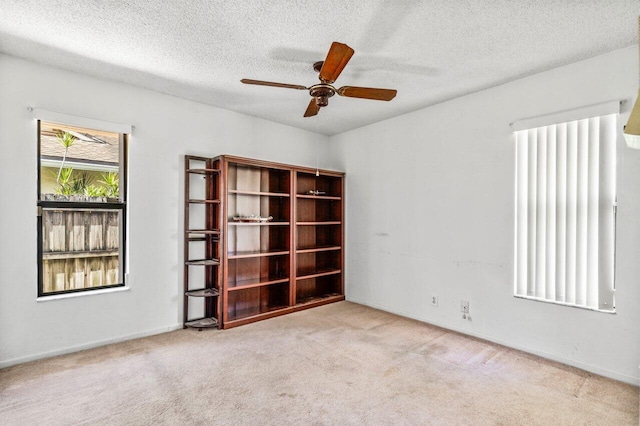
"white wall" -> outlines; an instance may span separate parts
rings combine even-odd
[[[347,172],[347,299],[522,349],[637,385],[640,375],[640,151],[627,149],[620,136],[618,151],[617,291],[615,315],[513,298],[514,182],[514,142],[509,123],[521,119],[617,99],[634,98],[638,88],[638,65],[637,46],[532,76],[330,138],[334,167]],[[471,321],[461,318],[460,299],[470,300]],[[439,295],[439,307],[430,306],[430,297]],[[620,116],[620,132],[629,113]]]
[[[183,154],[208,155],[230,154],[315,167],[316,147],[320,145],[320,166],[326,163],[328,138],[282,125],[120,83],[97,79],[33,63],[5,55],[0,55],[0,182],[2,186],[0,220],[0,367],[44,356],[67,352],[127,338],[160,332],[182,327],[182,226]],[[129,227],[130,291],[96,294],[44,302],[37,302],[36,222],[36,122],[26,108],[30,106],[57,112],[136,126],[130,143],[129,208]]]

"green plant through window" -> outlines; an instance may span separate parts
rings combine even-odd
[[[59,195],[85,195],[89,197],[98,197],[119,198],[119,175],[115,172],[102,173],[100,178],[94,184],[95,178],[84,171],[76,171],[70,167],[66,167],[59,170],[57,180],[59,186],[55,189],[55,193]]]
[[[70,148],[75,144],[78,138],[66,131],[58,130],[56,133],[56,140],[64,149],[62,160],[56,174],[56,181],[59,187],[55,188],[55,194],[66,196],[75,196],[82,195],[90,197],[98,197],[119,198],[119,176],[117,172],[101,172],[101,179],[96,179],[85,171],[76,171],[71,167],[65,167],[65,165]]]
[[[61,131],[57,131],[57,139],[60,144],[64,147],[64,152],[61,164],[58,172],[57,181],[60,182],[61,175],[64,168],[65,163],[67,155],[69,148],[73,145],[76,140],[74,136],[67,132]],[[71,173],[69,171],[69,176]]]
[[[104,196],[111,197],[119,197],[119,177],[117,173],[113,172],[109,172],[102,175],[102,180],[99,181],[103,186],[99,189],[104,192]]]

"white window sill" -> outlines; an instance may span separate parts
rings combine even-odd
[[[573,308],[586,310],[588,311],[599,312],[607,314],[616,314],[615,308],[606,310],[604,309],[593,308],[589,307],[576,305],[562,302],[558,301],[549,300],[537,297],[531,296],[514,294],[515,299],[520,299],[533,301],[545,303]]]
[[[46,296],[37,297],[36,300],[38,302],[46,302],[56,300],[73,298],[80,297],[91,296],[100,294],[121,292],[130,290],[130,287],[125,285],[126,286],[95,290],[61,294]]]

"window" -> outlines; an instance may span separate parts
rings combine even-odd
[[[615,198],[616,114],[607,114],[594,117],[516,131],[516,195],[515,252],[515,296],[610,312],[615,311],[614,297]]]
[[[124,285],[126,205],[126,170],[127,134],[104,131],[38,120],[38,296],[91,290]]]

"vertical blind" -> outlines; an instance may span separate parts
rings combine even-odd
[[[614,311],[615,196],[616,132],[617,113],[516,131],[515,296],[605,311]]]

